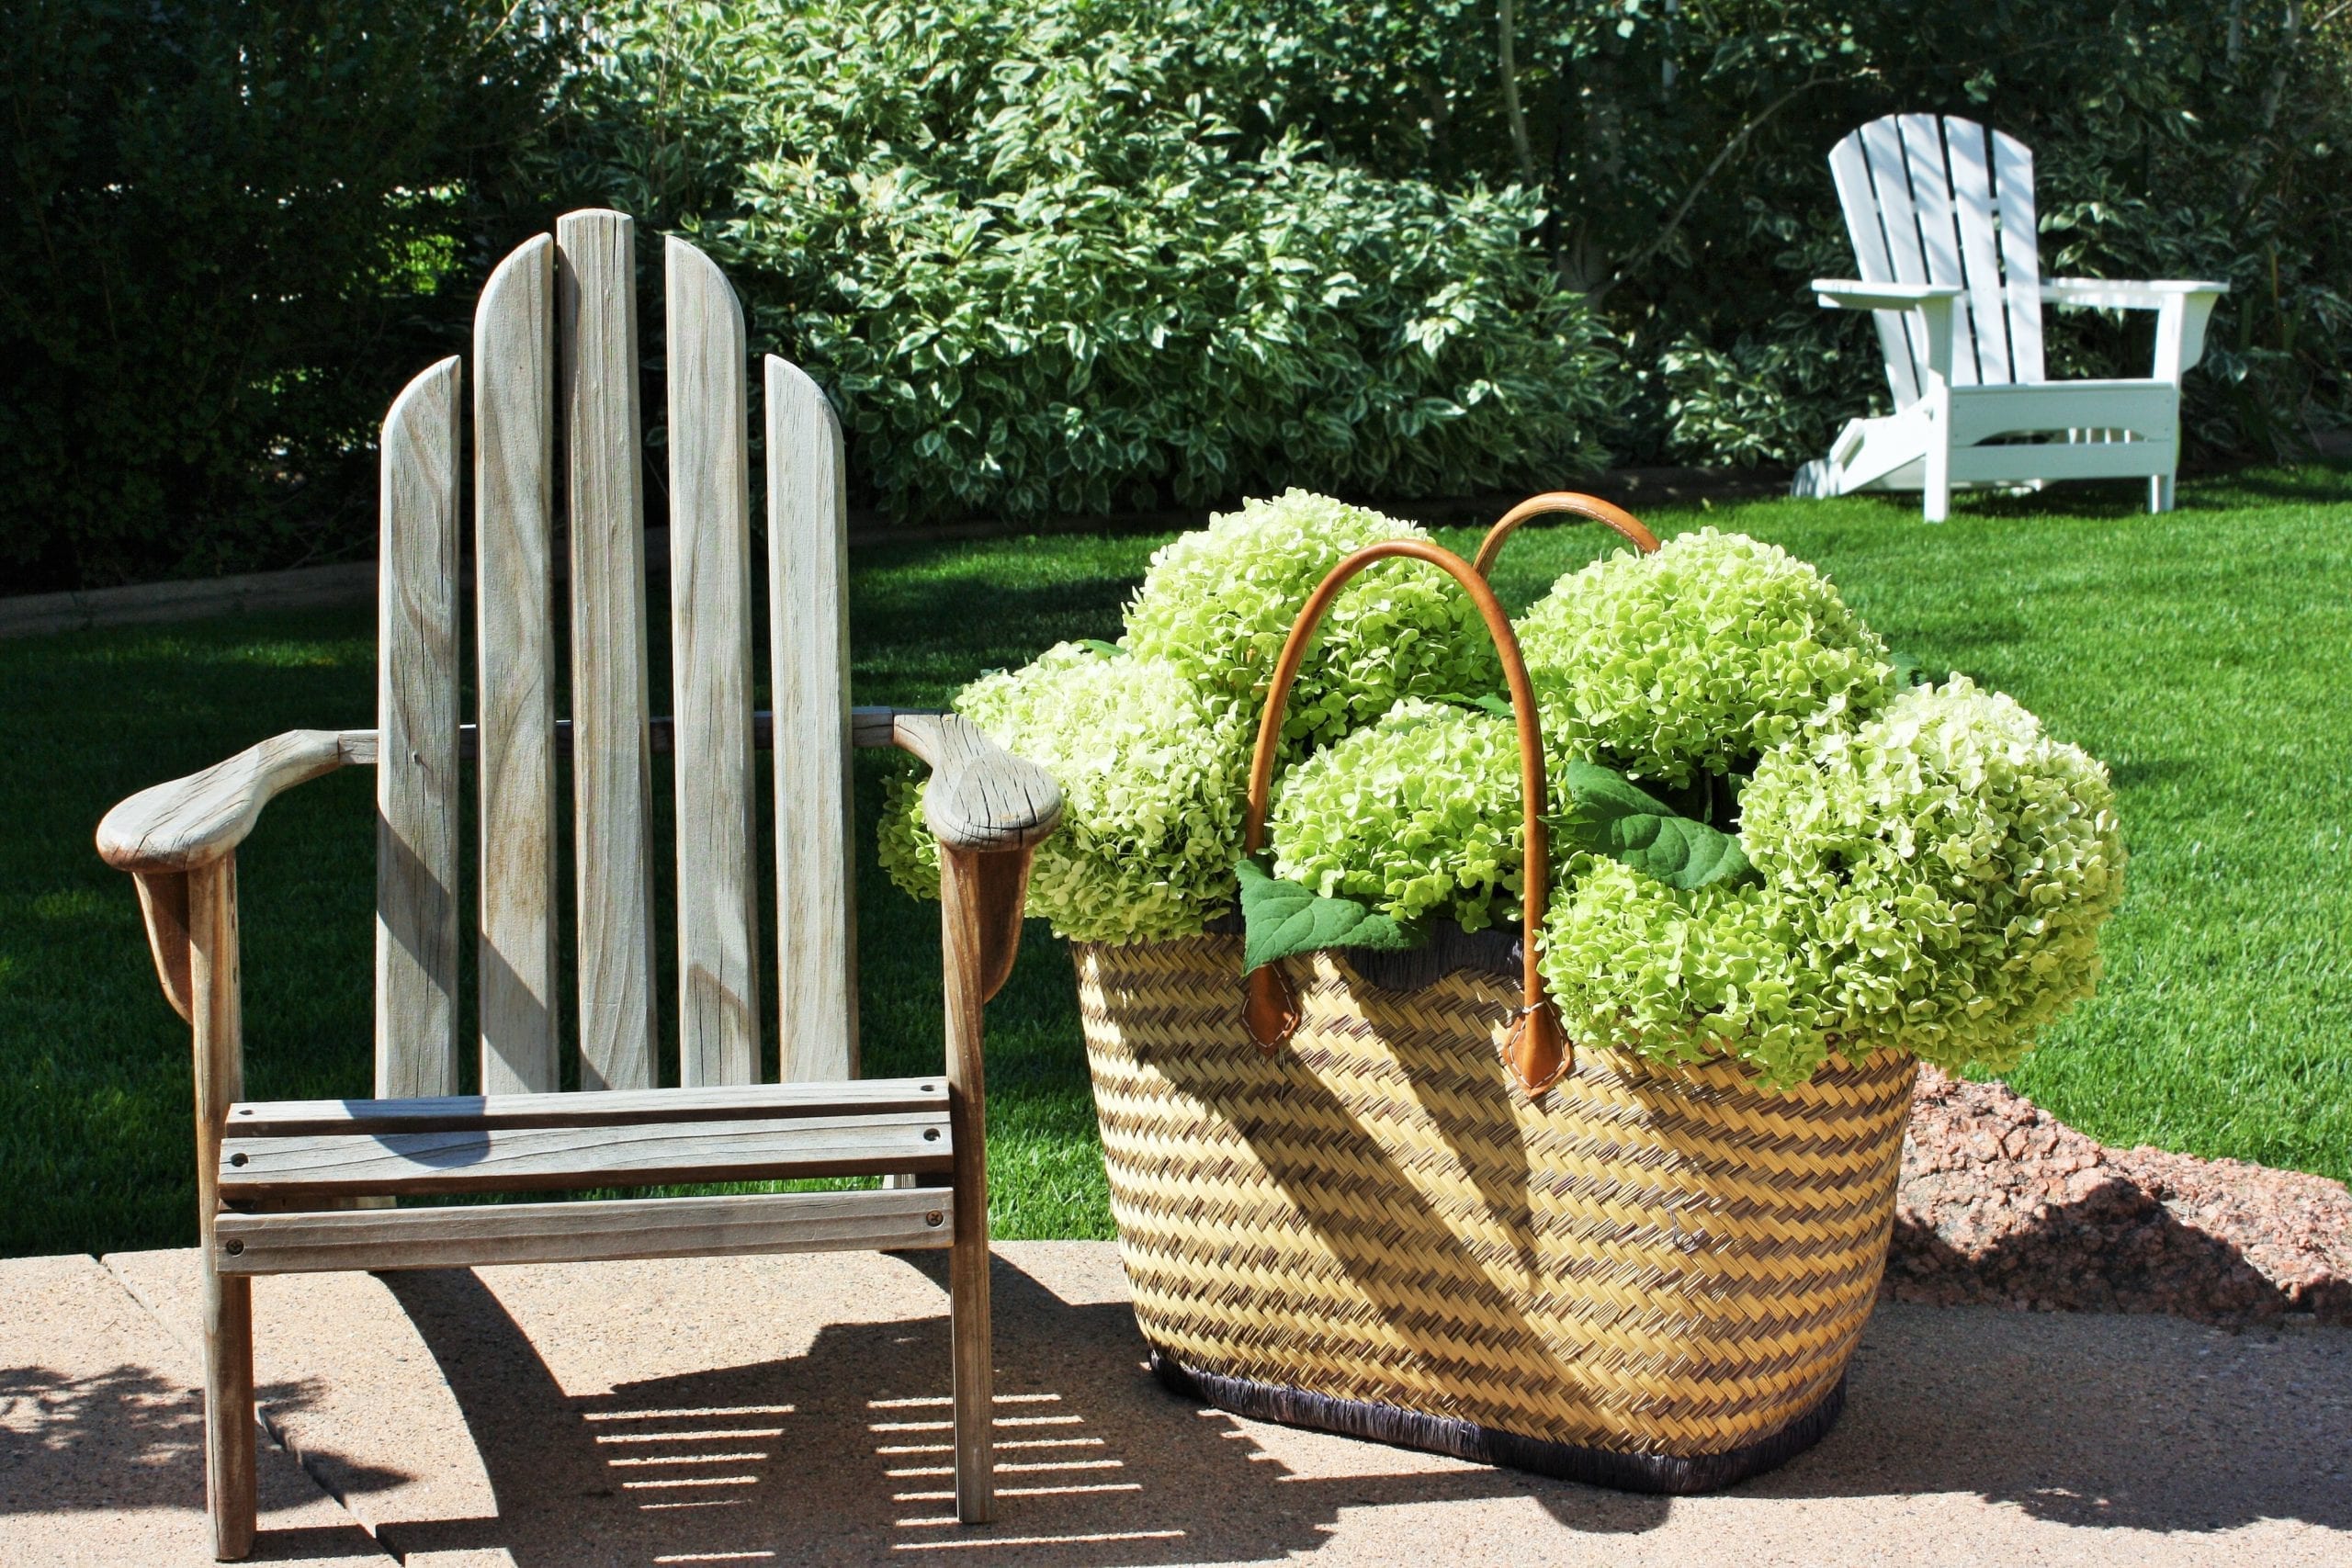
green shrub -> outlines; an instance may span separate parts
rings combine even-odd
[[[266,567],[371,550],[376,529],[368,457],[386,405],[407,377],[463,344],[470,287],[507,162],[537,134],[567,47],[568,28],[532,0],[395,0],[358,7],[319,0],[23,0],[0,27],[0,107],[10,128],[8,196],[0,244],[0,564],[13,588],[95,586],[132,578]]]
[[[1336,157],[1298,128],[1247,134],[1238,122],[1262,118],[1233,84],[1263,76],[1254,38],[1216,7],[1176,4],[866,0],[817,8],[788,0],[694,6],[634,0],[601,9],[595,73],[580,89],[586,124],[564,175],[695,232],[727,267],[752,308],[757,336],[808,367],[842,407],[862,491],[904,518],[976,512],[1023,519],[1176,502],[1191,506],[1293,485],[1384,496],[1449,494],[1553,481],[1599,462],[1595,433],[1611,409],[1607,357],[1588,310],[1543,258],[1533,193],[1377,176]]]
[[[1515,917],[1523,884],[1523,818],[1514,725],[1498,715],[1408,698],[1375,723],[1317,751],[1284,773],[1267,823],[1275,875],[1308,886],[1320,896],[1353,898],[1401,922],[1443,915],[1471,931]]]
[[[1126,615],[1125,644],[1139,656],[1165,660],[1190,676],[1212,701],[1236,705],[1254,732],[1282,646],[1313,590],[1345,556],[1374,541],[1428,537],[1423,529],[1363,509],[1295,490],[1273,501],[1252,501],[1159,548]],[[1289,755],[1379,718],[1401,697],[1478,694],[1500,687],[1499,662],[1476,607],[1451,576],[1425,562],[1388,561],[1371,566],[1351,581],[1327,614],[1286,703],[1283,733]]]

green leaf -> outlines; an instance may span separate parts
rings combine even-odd
[[[1575,800],[1566,826],[1581,849],[1614,858],[1678,889],[1689,890],[1747,875],[1752,869],[1736,838],[1678,813],[1613,771],[1589,762],[1571,761],[1563,780]]]
[[[1418,936],[1393,919],[1352,900],[1319,896],[1305,886],[1273,877],[1258,858],[1245,858],[1236,864],[1245,931],[1245,974],[1280,958],[1329,948],[1347,946],[1398,951],[1417,946]]]
[[[1129,650],[1116,643],[1095,638],[1078,638],[1080,644],[1101,657],[1115,659],[1127,657]]]
[[[1912,655],[1897,650],[1890,653],[1889,658],[1898,687],[1942,684],[1951,679],[1952,671],[1947,668],[1930,664]]]

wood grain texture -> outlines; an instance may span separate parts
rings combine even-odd
[[[932,779],[924,793],[926,823],[943,845],[982,853],[1031,847],[1049,836],[1061,820],[1062,800],[1057,784],[1043,769],[1002,750],[976,726],[956,716],[899,714],[893,731],[898,744],[931,766]]]
[[[480,1192],[882,1174],[900,1170],[945,1170],[953,1162],[949,1116],[942,1110],[926,1112],[878,1112],[851,1116],[287,1136],[224,1139],[220,1168],[221,1199],[232,1203],[306,1196]]]
[[[992,1442],[993,1371],[987,1196],[985,1084],[983,1055],[989,905],[980,854],[942,844],[942,917],[946,1060],[955,1153],[952,1186],[956,1200],[954,1241],[949,1266],[956,1517],[966,1524],[987,1523],[994,1513]]]
[[[218,1559],[243,1559],[254,1545],[257,1509],[250,1282],[223,1277],[210,1267],[220,1198],[216,1178],[227,1108],[242,1096],[242,991],[235,858],[228,854],[197,870],[188,878],[188,923],[193,1011],[194,1109],[205,1375],[205,1442],[207,1500]]]
[[[782,1075],[787,1081],[854,1077],[859,1064],[850,775],[845,466],[839,422],[820,389],[799,368],[772,355],[765,361],[772,672],[776,734],[775,768]]]
[[[690,1199],[627,1200],[345,1212],[220,1215],[212,1252],[214,1266],[223,1275],[278,1274],[349,1269],[375,1270],[876,1249],[900,1251],[945,1247],[952,1242],[955,1196],[947,1188],[770,1194]]]
[[[673,237],[665,245],[674,745],[675,749],[680,1075],[685,1086],[751,1083],[757,1077],[760,1055],[759,930],[752,678],[752,570],[749,520],[746,338],[741,305],[718,267],[695,247]]]
[[[194,1022],[194,999],[187,924],[190,873],[134,873],[134,880],[151,953],[167,1002],[185,1021]]]
[[[552,604],[554,417],[554,245],[542,234],[524,243],[501,263],[485,287],[474,318],[479,814],[481,892],[477,969],[481,1081],[490,1092],[554,1089],[559,1085],[558,956],[554,903],[557,866],[553,691],[555,646]]]
[[[377,884],[375,1030],[377,1091],[381,1096],[447,1093],[457,1089],[458,807],[458,714],[459,361],[451,356],[412,381],[390,410],[382,434],[378,657]]]
[[[757,1085],[720,1088],[441,1097],[390,1100],[331,1100],[241,1103],[230,1108],[228,1122],[239,1138],[388,1132],[635,1124],[715,1120],[784,1119],[881,1113],[924,1113],[948,1104],[944,1077],[850,1080],[842,1083]]]
[[[561,406],[566,443],[570,562],[578,1013],[582,1089],[651,1088],[656,1032],[650,839],[650,779],[640,425],[632,221],[617,212],[592,210],[562,216],[557,228]]]
[[[273,737],[199,773],[155,785],[126,798],[107,812],[96,832],[98,852],[110,866],[131,873],[187,871],[231,852],[251,833],[266,804],[285,790],[344,765],[343,731],[297,730]]]

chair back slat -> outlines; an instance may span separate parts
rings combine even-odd
[[[1879,283],[1896,281],[1861,134],[1858,131],[1842,140],[1832,151],[1830,163],[1861,281]],[[1904,311],[1878,310],[1871,312],[1895,405],[1899,410],[1917,400],[1920,391]]]
[[[1946,164],[1942,130],[1935,115],[1899,116],[1899,132],[1909,178],[1912,209],[1917,225],[1927,279],[1929,283],[1965,288],[1957,222],[1957,209]],[[1951,378],[1955,385],[1979,384],[1979,364],[1964,299],[1954,312]]]
[[[449,1094],[458,1089],[458,671],[460,361],[451,356],[414,378],[393,404],[381,433],[377,791],[376,1089],[379,1098]]]
[[[1994,132],[1991,137],[1994,174],[2010,344],[2011,378],[2017,383],[2039,383],[2045,379],[2036,207],[2032,154],[2023,142],[2007,133]]]
[[[1962,272],[1968,292],[1964,301],[1973,351],[1973,369],[1980,384],[2006,384],[2012,379],[2007,304],[1999,261],[1989,157],[1984,126],[1967,119],[1947,116],[1943,125]]]
[[[846,491],[842,433],[831,406],[817,385],[797,367],[772,355],[765,359],[766,441],[781,1020],[780,1057],[785,1082],[838,1079],[857,1076],[859,1063],[854,939],[855,927],[851,852],[849,667],[847,634]]]
[[[760,1055],[756,784],[752,728],[751,547],[748,514],[747,343],[741,304],[718,267],[690,243],[672,237],[665,245],[671,580],[675,749],[680,1078],[685,1088],[756,1082]]]
[[[619,212],[584,211],[562,216],[557,226],[561,405],[565,445],[569,536],[579,1043],[582,1089],[653,1088],[656,1031],[650,839],[650,755],[633,223]]]
[[[480,897],[477,976],[481,1089],[486,1093],[551,1091],[559,1088],[557,927],[552,889],[557,867],[554,727],[554,639],[551,558],[554,443],[554,246],[544,234],[519,246],[492,275],[476,311],[474,334]]]

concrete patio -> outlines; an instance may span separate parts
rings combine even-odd
[[[1825,1444],[1781,1472],[1704,1499],[1629,1496],[1233,1418],[1177,1401],[1146,1375],[1114,1249],[1100,1243],[1001,1243],[996,1271],[1001,1519],[982,1530],[954,1525],[946,1490],[945,1302],[931,1260],[858,1255],[264,1280],[256,1288],[264,1515],[256,1562],[428,1564],[857,1563],[949,1559],[1068,1568],[1269,1562],[1562,1564],[2327,1563],[2352,1562],[2352,1332],[2307,1326],[2227,1333],[2176,1320],[1883,1305],[1855,1361],[1849,1412]],[[177,1564],[204,1562],[191,1253],[0,1260],[0,1563]]]

